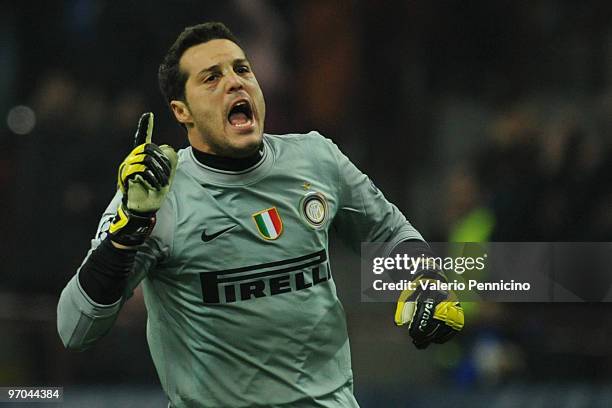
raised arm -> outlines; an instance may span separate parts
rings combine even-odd
[[[89,347],[108,332],[113,325],[122,305],[131,295],[133,290],[148,272],[169,253],[171,245],[173,212],[171,200],[165,200],[176,168],[177,159],[174,150],[168,146],[159,147],[151,143],[153,124],[153,113],[147,113],[141,117],[135,138],[135,147],[119,167],[118,191],[101,218],[96,235],[87,256],[75,275],[67,284],[60,297],[57,316],[58,332],[66,348],[81,350]]]

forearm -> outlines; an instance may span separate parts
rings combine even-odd
[[[75,275],[68,283],[62,292],[58,303],[57,316],[57,327],[59,335],[65,347],[74,350],[83,350],[91,346],[111,329],[122,305],[122,301],[118,301],[110,305],[97,304],[84,292],[79,283],[78,275]]]
[[[127,247],[120,248],[107,237],[90,255],[81,268],[77,276],[81,287],[90,299],[99,304],[105,305],[109,305],[117,302],[125,291],[128,281],[128,276],[133,266],[136,253],[136,249]]]

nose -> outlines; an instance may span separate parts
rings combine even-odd
[[[232,71],[232,72],[228,74],[226,83],[227,93],[232,93],[243,89],[243,85],[242,80],[239,75]]]

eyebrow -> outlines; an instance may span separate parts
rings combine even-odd
[[[198,72],[197,77],[201,77],[207,73],[220,70],[219,69],[220,64],[216,64],[205,68]],[[242,63],[250,64],[248,60],[245,58],[236,58],[238,59],[234,59],[231,63],[232,66]]]

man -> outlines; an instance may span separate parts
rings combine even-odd
[[[80,349],[88,348],[108,332],[124,302],[141,281],[148,314],[147,338],[158,375],[172,407],[358,407],[353,394],[349,345],[343,309],[338,299],[328,260],[328,231],[332,227],[357,250],[362,241],[387,241],[392,247],[404,241],[423,238],[332,142],[315,132],[280,136],[264,134],[265,106],[263,95],[249,62],[234,35],[221,23],[206,23],[185,29],[170,49],[159,69],[159,83],[177,121],[184,126],[191,146],[176,153],[170,147],[151,144],[153,114],[142,116],[136,135],[136,147],[120,166],[117,193],[102,217],[96,237],[84,262],[62,293],[58,307],[58,331],[67,348]],[[445,302],[447,293],[417,291],[404,294],[398,305],[396,324],[407,324],[418,348],[449,339],[463,324],[463,317],[432,316],[422,297],[434,293],[436,306],[461,312],[457,302]],[[439,274],[427,273],[418,278],[443,279]]]

